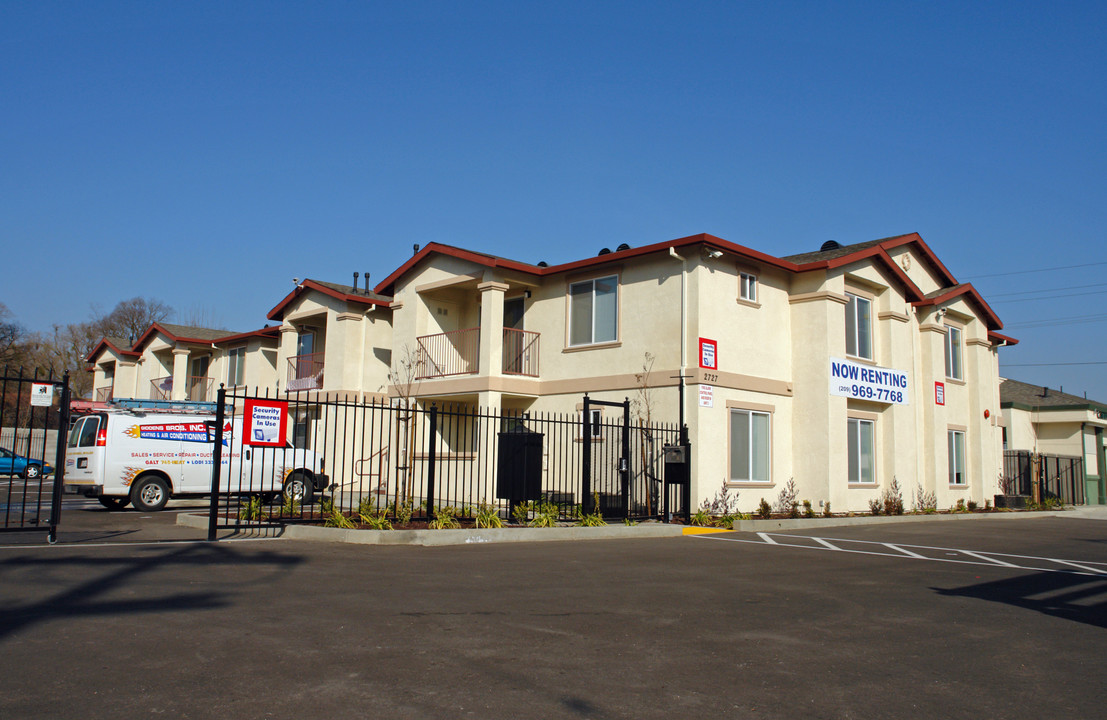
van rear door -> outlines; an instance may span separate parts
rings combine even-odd
[[[106,428],[106,416],[95,414],[80,419],[73,425],[68,436],[66,454],[65,485],[102,485],[103,460],[105,448],[97,443],[102,440],[101,429]]]

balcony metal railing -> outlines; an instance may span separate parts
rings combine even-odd
[[[416,379],[425,379],[478,373],[479,327],[418,337]]]
[[[206,376],[189,376],[189,384],[188,401],[210,401],[214,399],[212,395],[213,379]]]
[[[171,375],[166,377],[156,378],[151,381],[151,390],[150,399],[159,400],[172,400],[173,386],[173,379]]]
[[[95,400],[98,402],[109,402],[113,397],[113,384],[95,389]]]
[[[324,352],[317,352],[289,358],[288,378],[286,388],[286,392],[292,392],[321,389],[323,385],[324,373]]]
[[[505,374],[513,374],[534,377],[539,377],[539,341],[540,333],[530,331],[505,328],[503,332],[503,364],[502,369]]]

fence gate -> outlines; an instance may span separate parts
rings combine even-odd
[[[60,520],[66,441],[69,413],[68,373],[58,381],[51,375],[26,375],[21,368],[16,375],[5,368],[0,384],[0,517],[0,532],[46,530],[49,543],[56,542],[56,530]]]

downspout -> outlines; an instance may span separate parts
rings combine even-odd
[[[676,253],[675,248],[669,247],[669,255],[682,263],[681,277],[680,344],[681,357],[678,384],[678,388],[680,392],[679,427],[682,432],[685,424],[685,413],[684,378],[687,367],[686,353],[687,349],[686,326],[686,286],[687,260]]]

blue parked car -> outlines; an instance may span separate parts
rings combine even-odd
[[[26,479],[36,479],[45,474],[48,475],[53,473],[53,468],[49,465],[33,459],[24,457],[4,448],[0,448],[0,475],[19,475]]]

